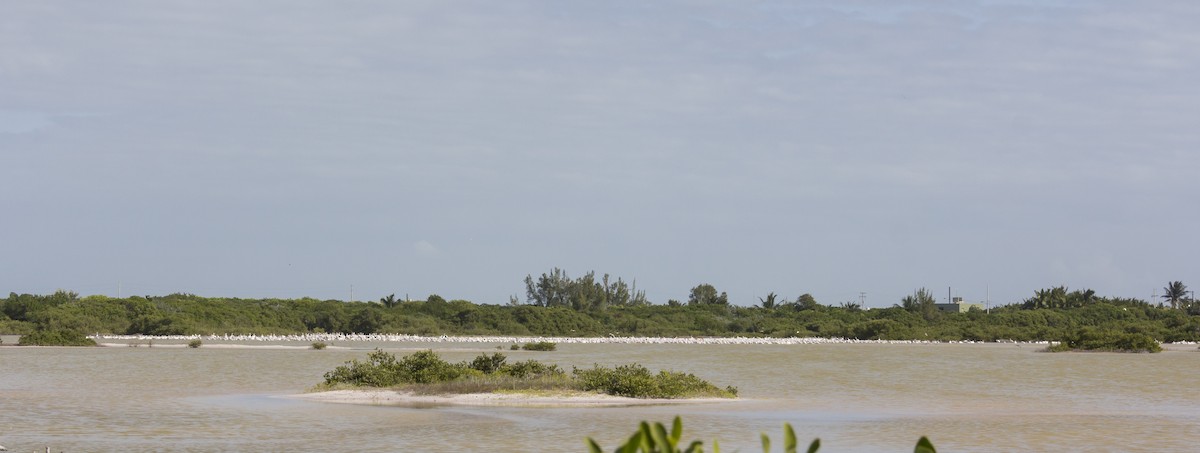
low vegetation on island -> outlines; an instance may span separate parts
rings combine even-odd
[[[1151,337],[1143,333],[1118,331],[1109,329],[1100,329],[1089,327],[1084,327],[1065,335],[1061,341],[1046,348],[1048,352],[1089,351],[1114,352],[1141,352],[1154,353],[1163,351],[1161,345]]]
[[[189,294],[114,298],[98,295],[83,297],[66,290],[47,295],[11,294],[0,301],[0,333],[21,335],[45,331],[67,331],[83,334],[170,335],[334,333],[440,335],[484,335],[570,337],[630,336],[649,337],[813,337],[873,340],[968,341],[1046,341],[1068,343],[1084,327],[1106,332],[1121,332],[1157,342],[1200,342],[1200,306],[1182,282],[1168,282],[1161,301],[1099,296],[1092,290],[1071,290],[1061,287],[1038,290],[1024,301],[982,309],[948,309],[923,287],[888,307],[867,309],[852,301],[827,305],[804,293],[791,300],[773,293],[736,303],[711,284],[701,284],[691,288],[686,299],[653,303],[632,285],[590,272],[576,279],[558,269],[525,281],[525,300],[510,296],[506,303],[482,304],[430,295],[419,301],[390,295],[373,302],[332,300],[207,298]]]
[[[557,347],[555,343],[546,341],[540,341],[527,343],[521,346],[521,350],[532,351],[555,351]]]
[[[26,335],[22,335],[19,340],[18,345],[23,346],[97,346],[96,342],[79,332],[61,329],[54,329],[52,330],[38,330]]]
[[[591,368],[573,370],[569,373],[557,366],[532,360],[510,363],[503,353],[482,354],[469,362],[452,363],[444,360],[431,350],[421,351],[399,358],[388,352],[376,350],[368,354],[367,361],[352,360],[326,373],[323,382],[313,390],[320,391],[362,387],[392,389],[420,394],[453,394],[509,392],[558,393],[568,394],[586,392],[637,398],[683,399],[688,398],[733,398],[738,394],[735,387],[720,388],[692,374],[672,371],[652,372],[640,364],[623,365],[612,368],[595,365]]]

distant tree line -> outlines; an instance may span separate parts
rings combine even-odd
[[[824,305],[807,293],[790,300],[768,292],[756,306],[732,305],[727,295],[707,282],[693,287],[686,302],[672,300],[665,304],[651,304],[634,283],[591,272],[574,279],[560,269],[525,279],[526,301],[510,298],[507,304],[481,304],[431,295],[422,300],[397,300],[393,294],[374,302],[345,302],[337,300],[211,298],[179,293],[162,296],[84,297],[66,290],[46,295],[14,294],[0,300],[0,333],[27,334],[36,331],[163,335],[227,333],[281,334],[310,332],[393,333],[424,335],[686,336],[836,337],[857,339],[1015,341],[1060,340],[1082,329],[1145,334],[1159,341],[1200,341],[1200,307],[1181,282],[1169,282],[1161,304],[1136,299],[1103,297],[1090,290],[1069,290],[1065,287],[1041,289],[1021,303],[961,313],[939,311],[933,293],[921,287],[888,308],[866,310],[856,304]]]

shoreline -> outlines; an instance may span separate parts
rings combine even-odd
[[[571,407],[619,407],[685,404],[701,404],[722,402],[739,401],[738,398],[647,399],[617,396],[594,393],[573,393],[546,395],[519,393],[478,393],[439,395],[419,395],[411,392],[385,389],[344,389],[318,392],[278,396],[282,398],[328,403],[385,406],[416,407],[445,406],[486,406],[566,408]]]
[[[629,337],[622,336],[594,337],[510,336],[427,336],[400,334],[299,334],[277,335],[235,334],[173,335],[166,336],[95,334],[87,337],[97,340],[143,341],[148,340],[191,340],[269,342],[329,342],[333,341],[352,342],[400,342],[423,343],[478,343],[521,344],[535,342],[548,342],[564,344],[772,344],[781,345],[806,344],[1050,344],[1046,341],[1036,342],[1001,341],[995,342],[972,341],[888,340],[866,340],[839,338],[809,337]]]
[[[867,340],[840,338],[806,337],[628,337],[621,336],[595,337],[509,336],[426,336],[402,334],[310,334],[268,335],[244,334],[176,335],[165,336],[96,334],[87,336],[106,346],[125,346],[125,343],[102,343],[102,340],[131,341],[174,340],[228,341],[235,342],[362,342],[519,344],[537,342],[547,342],[563,344],[645,344],[649,345],[666,344],[723,345],[808,345],[831,344],[918,344],[939,345],[962,344],[1001,345],[1025,345],[1046,346],[1058,342],[1001,340],[996,342],[966,340],[956,341],[909,340]],[[1164,349],[1181,350],[1200,344],[1196,342],[1178,342],[1174,343],[1161,343]],[[206,347],[218,346],[205,344]]]
[[[96,341],[100,347],[138,347],[142,345],[133,342],[178,341],[200,340],[205,342],[212,341],[220,343],[204,343],[203,348],[298,349],[311,349],[310,344],[294,345],[285,343],[327,343],[327,349],[359,349],[352,343],[388,343],[481,344],[498,345],[522,344],[541,341],[564,344],[692,345],[838,345],[861,344],[906,345],[981,345],[1026,347],[1043,347],[1057,342],[1001,340],[993,342],[983,341],[871,340],[813,337],[623,337],[619,336],[599,337],[504,336],[429,336],[398,334],[310,334],[268,335],[242,334],[174,335],[165,336],[96,334],[86,336]],[[1164,351],[1197,351],[1198,342],[1161,343]],[[0,348],[17,346],[18,335],[0,335],[0,337],[12,337],[12,341],[0,344]],[[185,347],[186,344],[161,343],[146,347]],[[343,343],[336,346],[333,342]]]

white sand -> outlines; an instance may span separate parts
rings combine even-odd
[[[339,390],[291,395],[284,397],[313,401],[352,404],[406,406],[450,405],[467,406],[508,406],[531,407],[598,407],[729,402],[737,399],[713,398],[679,399],[650,399],[632,398],[591,393],[578,393],[546,396],[516,393],[486,393],[443,395],[419,395],[407,392],[379,389],[362,389],[360,390]]]

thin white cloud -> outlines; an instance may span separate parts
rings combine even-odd
[[[413,246],[414,252],[419,255],[425,257],[433,257],[441,254],[441,251],[433,244],[424,240],[414,242]]]

